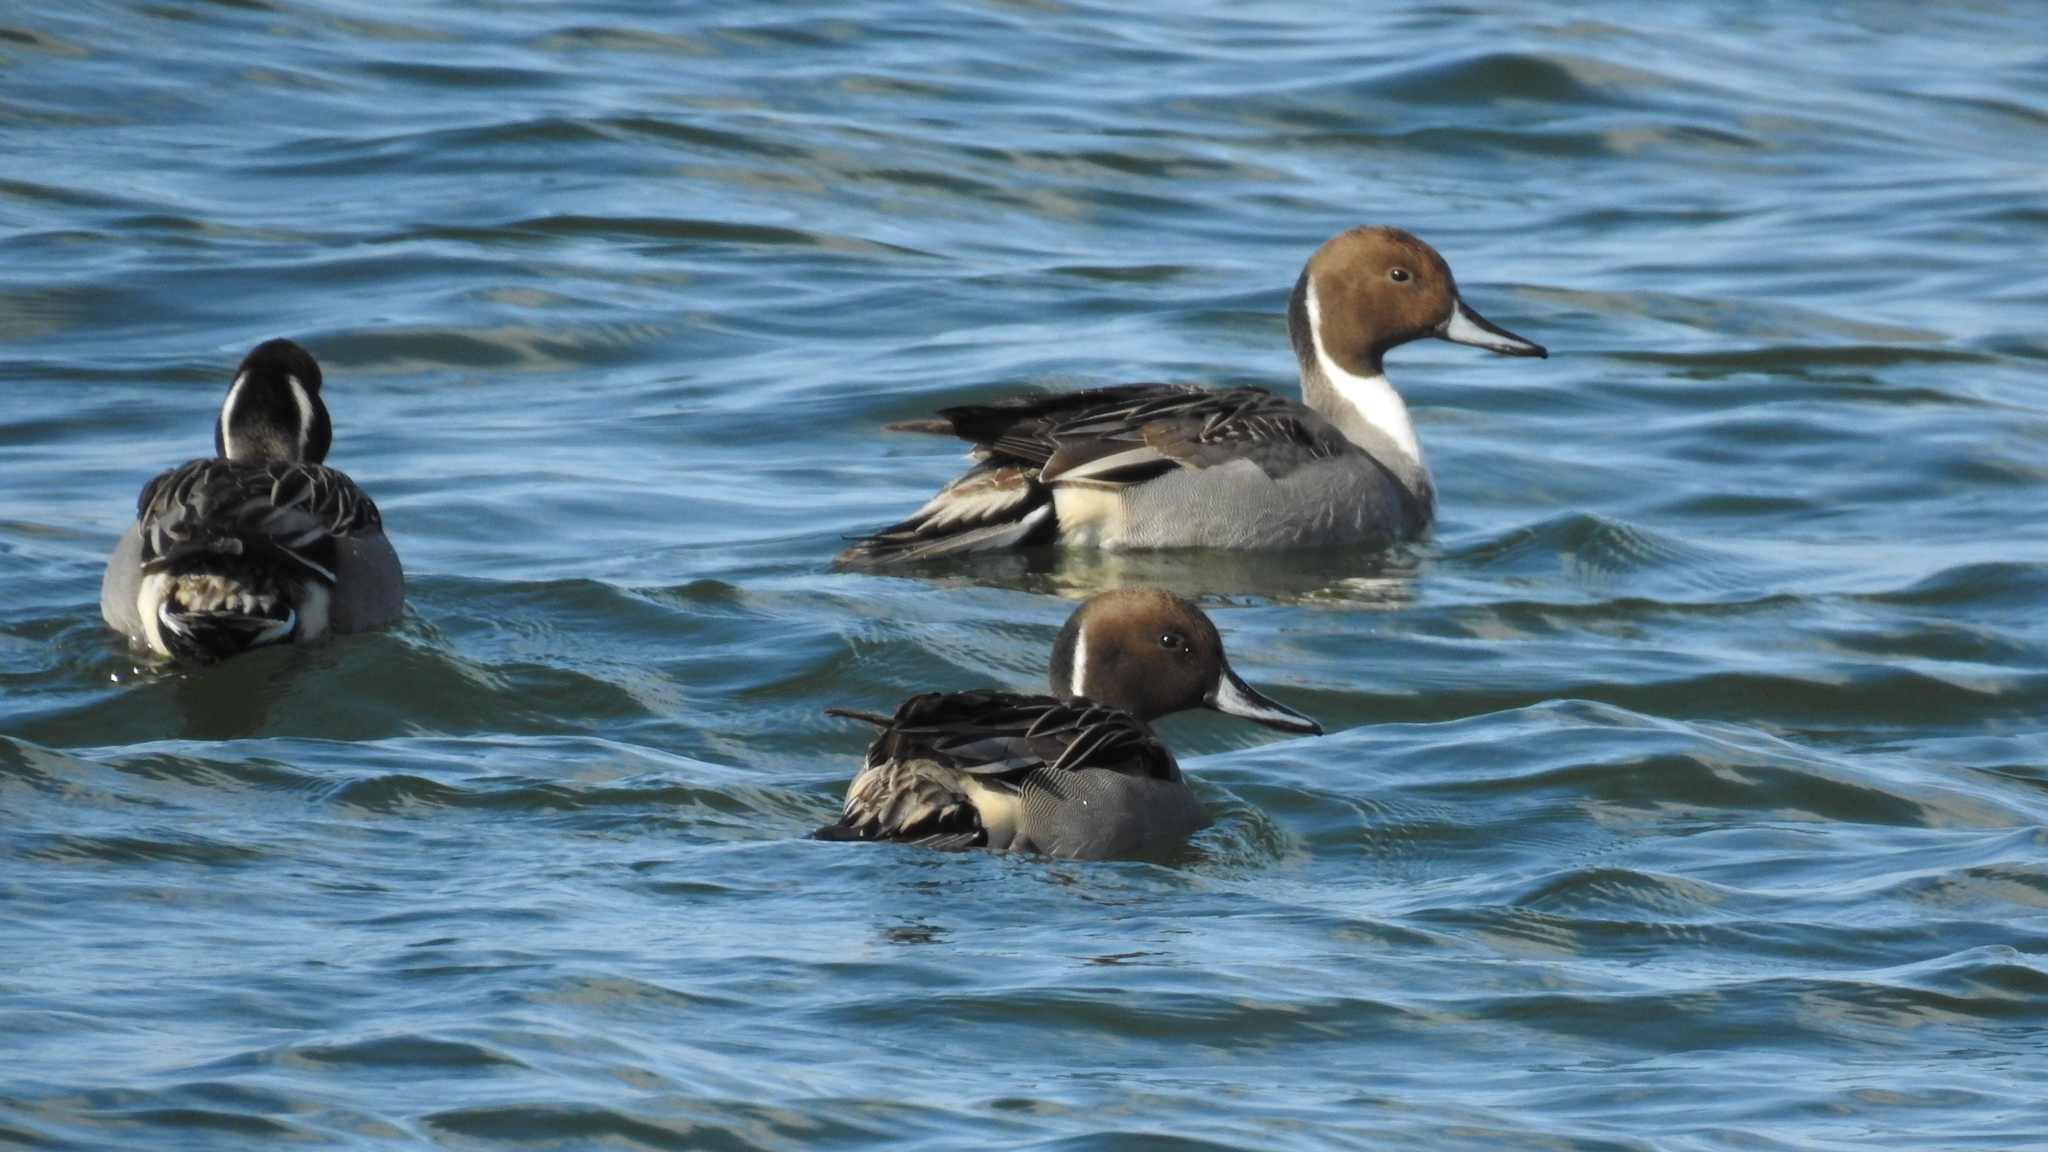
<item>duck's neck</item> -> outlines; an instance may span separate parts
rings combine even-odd
[[[216,448],[219,457],[242,462],[305,461],[317,463],[323,460],[331,434],[323,428],[323,411],[297,375],[286,375],[282,382],[245,371],[234,379],[217,421]]]
[[[1418,496],[1429,490],[1428,473],[1408,409],[1384,375],[1376,350],[1366,376],[1349,371],[1335,362],[1320,339],[1320,310],[1312,282],[1304,275],[1290,303],[1289,329],[1299,364],[1304,403],[1333,423],[1349,440],[1384,464],[1410,491]]]

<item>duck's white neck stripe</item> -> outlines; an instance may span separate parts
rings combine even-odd
[[[234,459],[236,455],[232,431],[234,411],[240,399],[248,377],[248,373],[242,373],[235,378],[220,413],[220,435],[222,456],[229,459]]]
[[[1325,348],[1321,335],[1320,308],[1315,284],[1312,280],[1305,296],[1311,339],[1315,352],[1318,368],[1341,400],[1350,406],[1359,421],[1383,434],[1417,466],[1422,464],[1422,451],[1405,403],[1383,374],[1364,376],[1351,373],[1336,364]],[[1336,420],[1341,428],[1346,421]]]
[[[305,460],[313,419],[313,409],[311,397],[296,375],[288,375],[287,379],[300,415],[297,436],[298,451],[297,459]]]
[[[239,460],[238,447],[247,450],[247,445],[238,445],[234,435],[236,408],[243,398],[249,374],[245,372],[235,378],[220,414],[220,435],[223,457]],[[287,375],[286,379],[299,416],[296,432],[297,459],[305,459],[314,420],[314,402],[310,393],[296,375]]]
[[[1072,655],[1071,673],[1068,688],[1070,695],[1086,697],[1087,693],[1084,684],[1087,666],[1087,651],[1086,630],[1084,626],[1077,630],[1075,645]]]

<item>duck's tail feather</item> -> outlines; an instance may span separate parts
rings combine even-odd
[[[893,717],[883,714],[850,708],[830,707],[823,710],[826,715],[859,720],[878,727],[887,728],[893,724]]]
[[[185,664],[200,665],[212,664],[250,649],[291,640],[301,621],[282,582],[248,571],[192,569],[182,565],[183,570],[160,572],[145,579],[138,608],[145,619],[154,624],[154,638],[163,653]]]
[[[1036,468],[1009,462],[984,461],[943,487],[928,503],[904,521],[859,538],[833,558],[838,566],[859,568],[1050,543],[1057,538],[1058,525],[1051,490],[1039,481]]]
[[[947,419],[932,419],[926,418],[890,422],[882,425],[882,430],[890,432],[915,433],[942,436],[958,436],[958,430],[954,422]]]
[[[924,831],[908,834],[880,830],[872,822],[848,814],[807,834],[807,840],[850,842],[861,841],[898,843],[954,851],[987,846],[987,832],[978,827],[937,831]]]

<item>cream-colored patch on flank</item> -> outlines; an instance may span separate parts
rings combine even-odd
[[[249,375],[245,372],[238,375],[232,383],[230,391],[223,404],[219,419],[219,425],[222,455],[229,459],[237,459],[236,448],[231,432],[232,419],[235,408],[241,397]]]
[[[1068,687],[1071,695],[1087,697],[1085,681],[1088,660],[1087,645],[1087,629],[1085,622],[1077,631],[1075,648],[1072,654],[1072,670]]]
[[[287,379],[300,414],[300,418],[297,436],[298,452],[298,459],[304,460],[309,441],[311,426],[314,418],[312,400],[302,383],[295,375],[288,375]]]
[[[320,583],[309,581],[303,587],[297,608],[297,630],[292,639],[299,641],[313,640],[327,636],[330,630],[330,607],[331,601],[329,589]]]
[[[171,578],[161,572],[144,576],[138,591],[136,605],[144,638],[149,648],[160,655],[167,656],[171,654],[161,635],[159,611],[169,594],[171,587]]]
[[[1069,484],[1056,482],[1053,487],[1054,504],[1060,524],[1060,543],[1083,547],[1114,547],[1126,531],[1127,509],[1122,486],[1085,482]]]
[[[987,783],[972,775],[963,773],[958,777],[963,790],[979,816],[983,827],[989,830],[991,842],[1005,842],[1014,835],[1023,814],[1021,794],[1013,789]]]
[[[1353,408],[1364,422],[1382,432],[1418,466],[1422,463],[1422,452],[1406,404],[1383,375],[1363,376],[1351,373],[1336,364],[1325,348],[1321,339],[1320,310],[1316,289],[1312,280],[1306,299],[1311,335],[1319,369],[1340,397]]]

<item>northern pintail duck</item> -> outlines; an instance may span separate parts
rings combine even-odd
[[[1214,624],[1193,603],[1154,589],[1124,589],[1094,596],[1074,612],[1056,639],[1049,675],[1051,696],[988,689],[912,695],[891,716],[835,709],[832,714],[861,719],[880,729],[847,793],[841,818],[811,834],[817,839],[894,841],[951,849],[978,847],[1079,859],[1125,857],[1156,841],[1188,836],[1211,822],[1170,752],[1149,727],[1151,720],[1201,706],[1288,732],[1321,734],[1317,722],[1254,691],[1229,668]]]
[[[1434,492],[1406,406],[1385,378],[1383,356],[1398,345],[1429,336],[1516,356],[1547,356],[1546,349],[1487,321],[1461,300],[1447,263],[1431,246],[1397,227],[1367,226],[1342,231],[1312,253],[1293,291],[1286,312],[1304,403],[1252,385],[1218,389],[1182,384],[1132,384],[942,408],[935,420],[903,422],[890,428],[958,437],[973,444],[976,463],[909,518],[858,540],[835,558],[841,564],[863,566],[996,549],[1056,544],[1117,550],[1184,547],[1274,549],[1420,537],[1434,518]]]
[[[108,563],[100,595],[103,618],[138,646],[192,665],[211,663],[256,647],[359,631],[391,622],[402,614],[405,587],[398,557],[384,534],[377,506],[348,476],[322,464],[333,439],[329,415],[320,398],[321,370],[309,352],[290,340],[275,339],[256,346],[238,366],[215,426],[216,458],[196,459],[153,478],[140,493],[137,519],[121,537]]]

